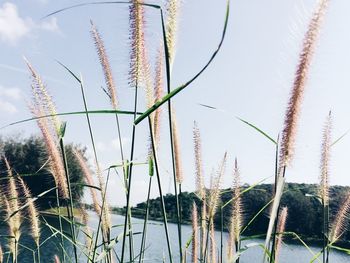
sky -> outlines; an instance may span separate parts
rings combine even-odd
[[[206,180],[208,187],[212,170],[216,169],[226,150],[228,154],[227,168],[221,187],[231,187],[234,160],[237,156],[243,183],[272,182],[275,149],[273,144],[263,136],[237,119],[239,117],[259,127],[275,139],[283,127],[284,114],[292,84],[303,37],[313,10],[316,6],[317,0],[233,0],[231,4],[231,10],[226,38],[219,54],[207,70],[192,84],[173,99],[176,112],[181,141],[181,151],[184,173],[183,190],[194,191],[194,161],[192,131],[194,120],[198,123],[202,137],[203,162]],[[0,126],[29,117],[30,87],[31,81],[23,60],[24,55],[42,76],[60,112],[83,110],[79,87],[75,81],[56,61],[60,61],[84,79],[89,109],[110,109],[110,104],[101,87],[105,86],[101,69],[90,34],[90,18],[94,22],[103,36],[117,85],[117,91],[121,109],[132,110],[133,90],[128,84],[128,7],[118,5],[103,5],[77,8],[43,19],[48,14],[61,8],[85,1],[21,0],[0,0]],[[350,96],[350,59],[348,30],[350,2],[345,0],[334,0],[330,2],[323,25],[307,83],[297,134],[295,157],[286,177],[287,182],[318,183],[322,131],[326,117],[331,109],[334,120],[332,134],[334,141],[349,130]],[[219,42],[223,26],[226,0],[182,0],[175,60],[172,72],[172,89],[184,83],[200,70],[213,53]],[[101,166],[105,168],[111,165],[120,163],[119,146],[114,122],[112,116],[92,116],[92,123]],[[331,185],[350,185],[350,134],[346,136],[331,148]],[[160,172],[164,193],[172,192],[172,187],[168,126],[165,117],[161,125]],[[66,141],[87,146],[88,154],[92,156],[90,140],[84,116],[62,118],[67,124]],[[146,36],[151,62],[155,60],[161,37],[159,14],[153,10],[146,10],[147,21]],[[147,167],[139,166],[134,169],[132,204],[145,200],[148,180]],[[145,161],[148,143],[147,123],[142,123],[136,127],[137,144],[135,158],[139,162]],[[120,175],[112,174],[108,197],[112,205],[124,205],[125,199]],[[1,129],[0,136],[17,135],[26,136],[39,133],[36,123],[32,122]],[[123,116],[121,120],[123,145],[129,157],[132,118]],[[142,96],[139,103],[139,110],[146,110]],[[159,196],[155,183],[152,190],[152,197]],[[206,104],[221,110],[213,110],[199,105]],[[166,1],[152,1],[163,5]]]

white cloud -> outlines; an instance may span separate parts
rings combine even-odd
[[[14,104],[7,100],[19,100],[21,96],[21,91],[17,88],[6,88],[0,85],[0,111],[12,114],[17,112],[18,111]]]
[[[16,100],[20,99],[21,95],[21,93],[20,89],[16,88],[6,88],[2,86],[0,86],[0,97],[6,97],[11,99]]]
[[[11,103],[7,101],[3,101],[0,97],[0,111],[7,112],[5,113],[10,113],[12,114],[17,112],[17,108]]]
[[[29,18],[23,19],[19,16],[17,8],[14,4],[8,2],[4,3],[2,7],[0,7],[0,39],[6,42],[15,43],[19,39],[27,35],[31,31],[31,27],[33,27],[34,22]]]
[[[97,142],[96,145],[97,150],[101,152],[107,151],[106,150],[107,148],[105,143],[101,142]]]
[[[59,32],[59,27],[57,22],[57,18],[56,17],[52,17],[51,20],[43,22],[39,25],[39,29],[40,27],[41,29],[53,32]]]
[[[31,17],[22,18],[19,14],[18,9],[16,5],[9,2],[5,2],[0,8],[0,40],[7,43],[14,44],[24,37],[28,36],[32,31],[37,29],[42,30],[53,32],[59,32],[59,26],[58,28],[57,18],[53,17],[49,20],[39,23],[35,23]]]
[[[50,1],[46,0],[35,0],[35,2],[37,2],[41,4],[46,4]]]
[[[120,150],[120,147],[119,138],[115,138],[117,139],[112,140],[112,144],[113,148],[114,148],[118,150]],[[125,137],[122,137],[121,140],[123,148],[125,148],[128,143],[129,139]]]

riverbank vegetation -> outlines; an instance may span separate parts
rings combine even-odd
[[[311,241],[318,244],[322,243],[323,237],[323,232],[321,228],[323,215],[323,210],[318,199],[315,197],[319,191],[319,186],[315,184],[309,184],[287,183],[281,201],[281,207],[289,207],[290,212],[285,227],[285,232],[293,232],[297,233],[305,240]],[[253,221],[245,231],[243,235],[255,235],[263,237],[267,229],[269,217],[269,206],[267,206],[271,201],[271,197],[273,193],[273,185],[269,184],[261,184],[256,186],[242,195],[241,200],[244,211],[242,217],[244,226],[253,219]],[[329,192],[330,199],[333,200],[330,204],[330,220],[334,221],[337,213],[340,209],[346,198],[350,188],[343,186],[331,186]],[[191,224],[192,216],[193,202],[199,202],[198,196],[194,193],[183,192],[180,196],[182,212],[182,222],[186,224]],[[176,222],[176,203],[175,196],[171,194],[167,194],[164,198],[167,213],[169,221]],[[153,220],[161,220],[162,216],[159,210],[160,200],[157,198],[149,200],[149,218]],[[132,208],[132,214],[134,217],[143,218],[147,205],[145,201]],[[232,210],[228,208],[223,213],[224,223],[224,231],[228,233],[230,224]],[[232,197],[232,189],[222,189],[221,202],[224,204],[230,201]],[[346,229],[346,231],[338,241],[347,247],[349,247],[350,230]],[[215,228],[220,230],[221,220],[220,215],[216,214],[214,220]],[[119,214],[123,214],[126,209],[118,208],[112,209],[112,211]],[[244,185],[239,189],[242,192],[250,187],[249,185]]]

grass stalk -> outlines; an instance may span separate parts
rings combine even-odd
[[[130,196],[132,184],[132,176],[133,162],[135,145],[136,133],[136,125],[133,125],[132,132],[131,148],[130,155],[130,162],[128,174],[127,189],[126,187],[127,192],[126,205],[126,213],[124,223],[123,237],[122,246],[121,258],[121,262],[124,262],[125,246],[127,227],[128,229],[129,235],[132,235],[131,223],[129,226],[128,223],[128,216],[130,208]],[[138,89],[137,82],[135,86],[134,103],[134,115],[133,117],[135,121],[137,114],[138,91]],[[132,258],[129,259],[132,260]]]
[[[176,206],[176,215],[178,234],[179,253],[180,257],[180,262],[182,262],[182,245],[181,228],[180,213],[180,209],[178,193],[177,188],[176,171],[174,141],[172,113],[171,99],[169,99],[167,104],[168,106],[168,116],[169,130],[171,150],[172,167],[173,173],[174,192],[175,196]],[[168,44],[166,31],[164,27],[164,23],[162,23],[163,33],[163,44],[165,57],[166,79],[166,84],[168,96],[171,92],[171,74],[170,57],[171,57]],[[164,22],[163,16],[163,12],[161,10],[161,18]]]
[[[41,261],[40,252],[40,245],[37,245],[37,253],[38,263],[42,262]]]
[[[225,208],[221,207],[220,210],[220,258],[219,262],[222,263],[223,263],[223,238],[224,224],[223,209]]]
[[[173,176],[174,192],[176,204],[176,218],[177,222],[178,238],[180,260],[181,263],[182,261],[182,240],[181,233],[180,208],[178,191],[177,186],[176,164],[175,165],[176,159],[175,161],[174,139],[173,129],[175,128],[173,126],[171,101],[169,98],[168,103],[168,112],[169,130],[170,136],[171,154],[172,164]],[[167,73],[167,83],[168,95],[170,92],[170,74]],[[165,52],[167,55],[168,50],[169,49],[165,48]],[[167,66],[167,71],[171,69]],[[169,65],[169,62],[165,63]]]
[[[95,262],[94,258],[95,260],[96,251],[98,247],[98,240],[100,229],[103,231],[101,226],[102,222],[102,219],[105,207],[106,191],[104,191],[102,198],[101,212],[99,216],[98,226],[97,227],[95,241],[94,250],[91,261],[93,263]],[[105,189],[106,189],[109,181],[110,171],[110,169],[108,169],[107,178],[105,185]],[[107,241],[104,240],[104,236],[102,233],[102,239],[103,245],[106,249],[105,243],[106,244]],[[109,233],[107,236],[109,240]],[[110,252],[109,255],[110,256],[111,256]]]
[[[152,125],[150,117],[148,117],[148,120],[150,133],[152,148],[154,162],[156,175],[157,177],[158,188],[160,197],[163,220],[165,231],[168,251],[170,263],[172,263],[173,262],[171,245],[170,243],[168,227],[167,218],[165,207],[161,183],[159,170],[158,163],[156,147],[153,132]]]
[[[149,214],[150,196],[152,181],[153,175],[150,175],[148,189],[147,198],[145,215],[143,227],[141,242],[140,254],[139,259],[139,263],[143,262],[144,255],[145,249],[146,240],[147,232],[147,227]]]
[[[75,228],[74,224],[75,220],[74,218],[73,199],[71,186],[67,160],[67,158],[65,150],[63,138],[63,133],[59,141],[60,146],[63,160],[64,167],[66,178],[68,188],[69,196],[69,204],[67,204],[67,208],[68,214],[70,221],[70,225],[72,240],[75,245],[76,241]],[[74,245],[73,246],[74,255],[76,263],[78,263],[77,247]]]
[[[57,207],[57,211],[59,222],[59,228],[61,240],[62,247],[64,242],[63,239],[63,228],[61,214],[60,206],[59,193],[58,186],[56,189],[56,197]],[[62,253],[64,263],[65,261],[65,254],[63,250],[63,246],[62,249]]]

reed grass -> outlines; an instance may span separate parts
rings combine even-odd
[[[274,228],[276,233],[277,220],[277,214],[284,185],[286,169],[290,164],[293,158],[298,121],[301,110],[301,106],[309,71],[310,71],[311,62],[315,52],[316,45],[320,31],[320,29],[328,4],[328,0],[319,0],[307,29],[301,51],[290,96],[285,115],[284,126],[281,135],[281,140],[278,169],[276,181],[276,192],[274,198],[273,206],[271,211],[269,225],[266,237],[265,247],[269,247],[271,236]],[[272,253],[272,261],[274,260],[274,256]],[[274,251],[274,244],[272,247],[272,251]]]
[[[193,263],[197,262],[198,256],[198,212],[197,207],[195,203],[193,203],[192,210],[192,249],[192,258],[191,256],[192,263]]]
[[[53,236],[60,234],[59,245],[62,255],[53,257],[54,262],[79,262],[79,251],[85,255],[88,263],[101,262],[145,262],[147,258],[148,229],[152,183],[155,175],[160,201],[160,207],[166,242],[167,256],[163,255],[163,262],[179,262],[183,263],[187,261],[205,263],[225,262],[224,256],[223,233],[226,228],[229,233],[226,261],[239,263],[242,254],[251,247],[258,246],[264,250],[263,259],[274,263],[278,262],[283,236],[292,235],[302,242],[305,247],[309,248],[305,242],[295,233],[285,231],[287,216],[287,208],[280,209],[280,204],[284,189],[286,171],[293,159],[298,122],[301,111],[301,105],[321,25],[329,0],[319,0],[305,35],[285,116],[280,143],[248,121],[240,120],[269,139],[276,147],[275,182],[273,198],[246,224],[243,218],[244,210],[241,197],[244,192],[251,190],[254,186],[242,190],[238,164],[236,158],[233,173],[232,200],[221,205],[221,187],[227,160],[227,153],[225,153],[217,169],[212,171],[210,188],[206,188],[203,164],[201,135],[196,121],[193,128],[196,199],[192,206],[192,231],[188,235],[190,240],[183,246],[182,217],[182,187],[184,180],[181,151],[180,134],[172,99],[202,75],[218,54],[225,38],[230,10],[230,1],[228,0],[222,34],[218,46],[208,61],[192,78],[176,88],[172,88],[172,72],[175,58],[180,5],[179,0],[167,0],[165,6],[146,3],[142,0],[131,0],[130,2],[124,1],[79,4],[53,13],[51,15],[84,5],[112,4],[127,5],[129,13],[129,86],[134,89],[133,110],[129,111],[123,110],[117,94],[117,86],[104,42],[95,24],[91,20],[91,33],[100,63],[106,87],[105,92],[110,101],[112,110],[89,110],[83,80],[67,67],[59,62],[65,69],[79,84],[84,111],[57,113],[54,101],[40,76],[27,59],[25,61],[32,79],[32,103],[28,106],[34,117],[10,125],[36,120],[41,132],[49,158],[46,165],[55,183],[56,198],[58,207],[59,230],[52,226],[44,219],[39,221],[40,216],[34,203],[41,196],[33,197],[20,175],[14,175],[7,158],[2,158],[6,166],[8,191],[1,191],[1,198],[7,217],[9,232],[8,250],[13,262],[19,262],[18,253],[21,243],[21,226],[23,219],[23,210],[26,208],[31,226],[31,234],[37,247],[33,254],[40,263],[40,248],[47,240],[41,241],[41,226],[49,227]],[[116,128],[120,146],[121,166],[116,165],[114,169],[122,169],[124,181],[126,201],[123,217],[122,232],[115,238],[111,236],[112,223],[108,193],[111,166],[108,170],[106,181],[96,150],[94,132],[89,114],[115,114]],[[85,115],[93,152],[94,174],[87,160],[79,149],[74,149],[74,154],[84,176],[85,187],[89,188],[98,223],[96,230],[90,227],[85,208],[81,207],[81,223],[77,220],[64,138],[66,126],[58,116],[74,115]],[[322,201],[323,211],[323,232],[325,237],[323,244],[323,262],[328,262],[329,249],[341,238],[348,226],[347,219],[350,215],[350,193],[346,198],[333,222],[329,225],[329,168],[331,141],[331,116],[330,113],[324,128],[321,158],[319,196]],[[136,140],[138,136],[137,125],[147,119],[149,137],[147,141],[148,185],[146,206],[139,250],[135,248],[131,208],[131,195],[134,190],[133,181]],[[170,142],[168,148],[163,149],[169,153],[176,205],[177,238],[169,234],[166,208],[159,157],[161,142],[160,130],[162,117],[168,120],[166,130],[169,134]],[[253,238],[241,236],[263,211],[273,202],[270,212],[270,218],[264,244],[253,244],[241,245],[241,241]],[[152,8],[159,11],[162,39],[155,59],[150,56],[146,38],[147,10]],[[125,158],[121,134],[122,124],[119,120],[119,114],[132,116],[132,127],[129,159]],[[221,229],[220,246],[216,242],[214,221],[217,216],[221,218]],[[139,112],[140,88],[144,89],[146,110]],[[64,240],[73,246],[74,257],[67,252],[64,246]],[[65,234],[62,224],[67,221],[70,225],[70,235]],[[171,240],[177,243],[179,258],[175,258]],[[224,212],[230,214],[229,226],[224,224]],[[21,205],[18,190],[19,184],[25,201]],[[85,236],[85,244],[81,243],[76,237],[81,233]],[[164,103],[167,103],[167,115],[162,112]],[[0,246],[0,262],[3,262],[3,252]],[[187,255],[190,245],[192,245],[191,256]],[[62,210],[64,205],[67,211],[65,216]],[[120,246],[120,253],[116,252],[116,246]],[[96,178],[99,186],[94,186]]]
[[[286,224],[288,213],[288,208],[284,206],[280,212],[279,221],[277,227],[277,232],[278,234],[276,242],[275,257],[275,262],[278,263],[279,261],[279,255],[281,250],[283,239],[283,234],[285,231]]]

